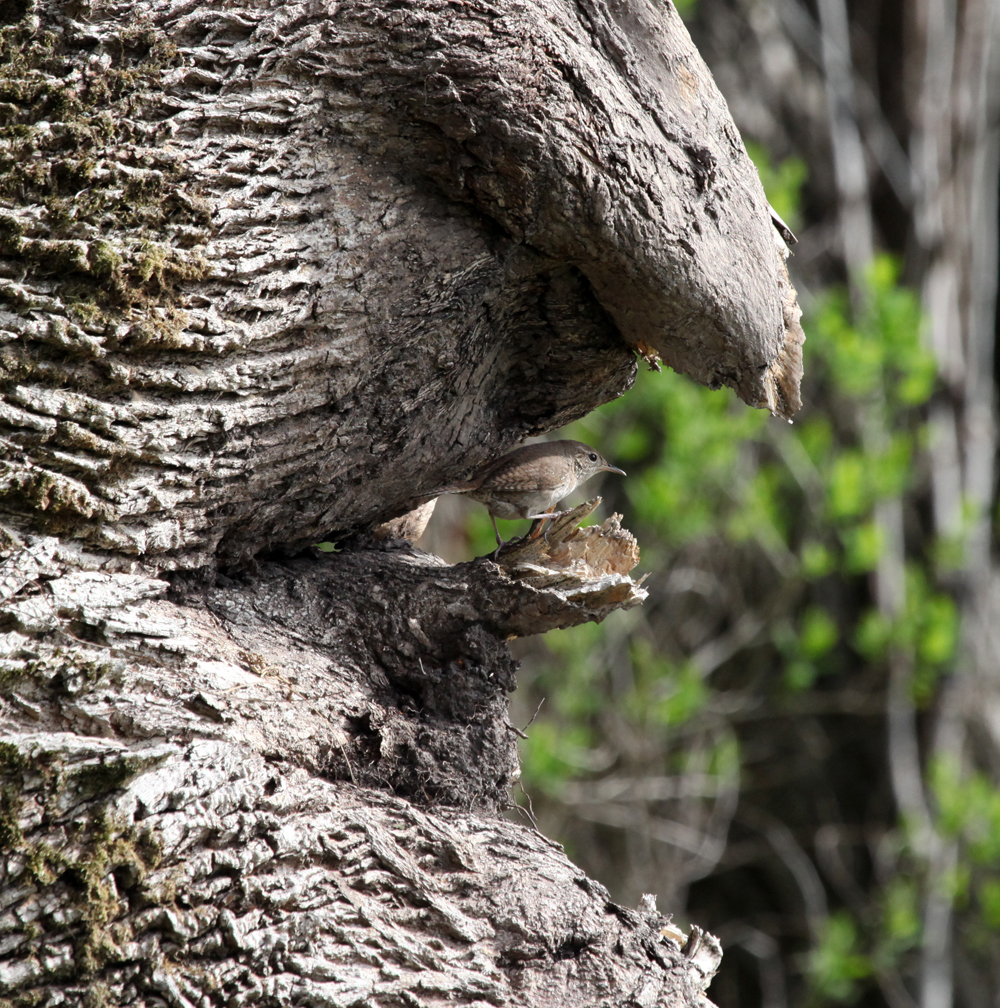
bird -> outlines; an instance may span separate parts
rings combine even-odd
[[[473,471],[469,480],[448,485],[422,495],[426,497],[448,493],[462,494],[487,506],[492,520],[498,547],[505,545],[497,527],[496,519],[542,519],[541,523],[529,531],[529,538],[537,538],[546,521],[567,512],[554,512],[555,506],[578,486],[597,473],[604,471],[626,475],[623,470],[609,464],[595,449],[578,441],[568,439],[524,445]]]

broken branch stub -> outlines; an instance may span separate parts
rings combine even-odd
[[[525,589],[518,596],[522,608],[508,612],[503,628],[510,636],[528,636],[592,621],[600,622],[615,609],[629,609],[641,603],[648,594],[641,586],[644,578],[634,581],[628,574],[639,563],[639,549],[635,537],[620,525],[621,515],[614,514],[602,524],[581,528],[577,525],[600,505],[601,498],[597,497],[578,506],[552,521],[546,534],[533,539],[525,538],[509,543],[498,552],[497,563]]]

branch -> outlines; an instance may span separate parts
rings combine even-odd
[[[583,503],[552,522],[544,536],[510,542],[499,551],[497,562],[525,588],[518,591],[515,604],[497,624],[500,629],[515,636],[527,636],[590,621],[601,622],[613,609],[629,609],[641,603],[649,594],[641,586],[644,577],[635,583],[627,574],[639,563],[639,550],[634,536],[620,526],[621,515],[615,514],[599,526],[577,527],[578,523],[592,513],[602,501],[599,497]]]

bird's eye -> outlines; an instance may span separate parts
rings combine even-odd
[[[591,462],[597,462],[598,460],[598,455],[595,453],[590,453],[588,457]]]

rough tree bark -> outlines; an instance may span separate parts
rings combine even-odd
[[[408,511],[421,491],[457,479],[526,436],[552,430],[628,389],[637,350],[786,416],[796,408],[801,334],[794,299],[763,194],[720,96],[671,5],[654,2],[189,3],[13,2],[2,5],[0,220],[0,464],[2,800],[0,804],[0,992],[11,1004],[327,1005],[697,1003],[718,961],[717,943],[696,931],[685,939],[653,911],[618,908],[542,836],[499,818],[518,768],[505,702],[515,673],[504,639],[594,619],[641,601],[635,541],[613,520],[579,533],[569,515],[547,539],[456,567],[366,532]],[[307,548],[322,537],[345,543],[332,557]]]

